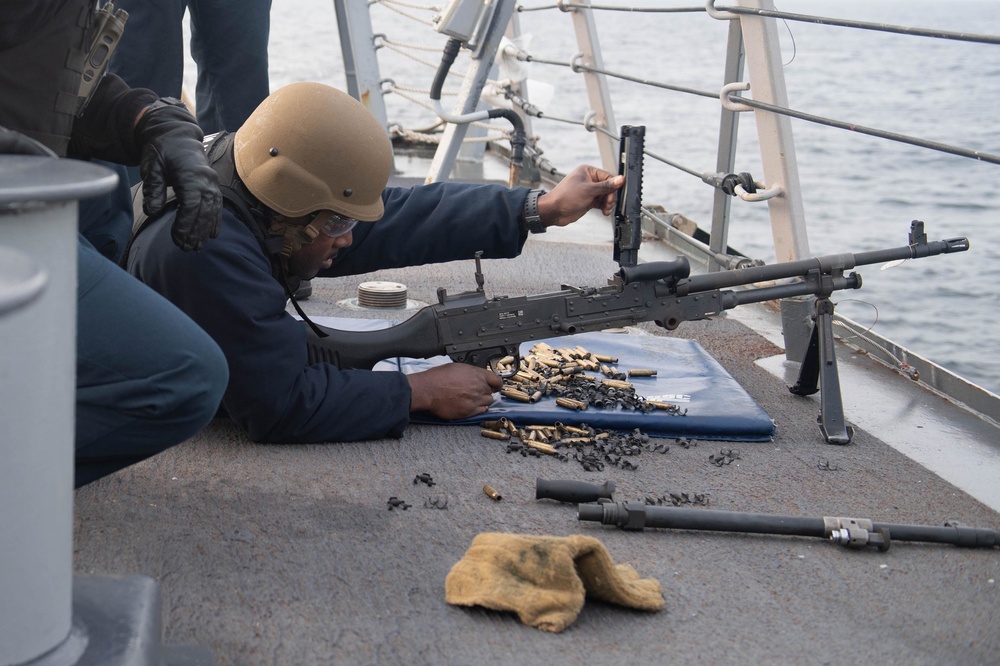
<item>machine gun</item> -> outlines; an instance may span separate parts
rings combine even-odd
[[[615,230],[616,252],[620,268],[604,287],[564,287],[552,293],[513,297],[486,297],[479,253],[475,256],[477,290],[451,295],[439,287],[437,304],[426,306],[398,325],[374,331],[343,331],[318,326],[307,328],[309,363],[328,362],[343,368],[369,369],[383,359],[398,357],[427,358],[446,354],[455,361],[491,368],[504,357],[519,358],[520,343],[653,321],[670,331],[685,321],[704,319],[740,305],[815,294],[825,306],[817,316],[813,347],[820,350],[803,363],[803,373],[793,391],[805,396],[818,390],[817,380],[822,374],[823,398],[820,426],[830,443],[846,444],[853,435],[843,422],[830,319],[833,307],[828,298],[834,291],[861,288],[861,276],[848,270],[858,266],[969,250],[967,238],[928,241],[921,221],[912,222],[907,246],[854,254],[846,253],[692,276],[687,257],[635,265],[639,239],[637,214],[641,192],[641,171],[633,163],[642,158],[641,136],[625,127],[621,144],[622,173],[626,174],[626,186],[621,190],[616,225],[629,225]],[[751,286],[764,281],[784,281],[788,283]]]

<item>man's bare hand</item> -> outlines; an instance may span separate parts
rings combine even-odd
[[[439,418],[447,420],[457,420],[485,413],[492,403],[494,393],[502,388],[502,380],[492,371],[462,363],[449,363],[407,376],[411,389],[411,412],[427,412]]]
[[[592,209],[600,210],[604,215],[610,215],[614,209],[616,191],[624,184],[624,177],[612,174],[592,166],[582,165],[577,167],[560,181],[551,191],[538,199],[539,214],[545,226],[565,226],[580,219],[586,212]]]

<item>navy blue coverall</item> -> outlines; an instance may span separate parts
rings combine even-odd
[[[222,404],[229,416],[248,431],[251,440],[266,442],[304,442],[347,441],[400,436],[409,421],[410,387],[403,373],[361,370],[340,370],[329,364],[307,365],[306,328],[286,312],[286,291],[272,275],[271,262],[248,227],[227,209],[219,236],[197,253],[181,253],[170,240],[171,212],[157,220],[137,236],[129,254],[128,271],[168,298],[212,336],[222,349],[229,363],[230,379]],[[517,257],[527,237],[519,221],[528,189],[448,183],[411,188],[387,188],[383,195],[386,215],[375,223],[360,223],[354,230],[354,243],[340,253],[321,277],[345,276],[377,270],[471,258],[482,249],[486,258]]]

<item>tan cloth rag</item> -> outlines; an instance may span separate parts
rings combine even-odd
[[[595,538],[579,535],[566,537],[534,536],[484,532],[475,537],[464,557],[453,566],[445,581],[446,602],[454,605],[471,606],[476,605],[495,610],[516,612],[522,622],[547,631],[560,632],[571,624],[582,609],[586,595],[608,602],[641,610],[656,611],[664,607],[662,588],[656,579],[642,579],[630,565],[615,564],[601,542]]]

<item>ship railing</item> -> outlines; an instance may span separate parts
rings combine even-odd
[[[516,0],[488,0],[483,4],[494,7],[486,32],[475,49],[464,49],[447,77],[444,95],[454,99],[454,113],[466,113],[485,106],[508,105],[522,116],[528,136],[527,156],[531,159],[520,174],[522,182],[559,178],[563,175],[537,143],[554,124],[579,127],[595,145],[603,169],[617,171],[619,129],[608,81],[712,101],[719,117],[713,168],[685,163],[691,156],[665,156],[657,145],[655,124],[647,127],[645,155],[651,160],[701,181],[712,195],[710,232],[689,232],[685,213],[651,205],[644,208],[647,230],[702,260],[704,270],[730,269],[746,259],[728,246],[733,206],[766,206],[776,261],[791,261],[811,255],[791,123],[792,119],[999,165],[1000,155],[865,125],[859,122],[798,111],[788,103],[779,33],[784,21],[815,23],[853,30],[881,31],[922,39],[956,40],[984,44],[1000,44],[1000,37],[776,11],[772,0],[734,0],[725,6],[716,0],[697,6],[644,6],[592,3],[588,0],[558,0],[553,4],[516,4]],[[441,181],[482,162],[487,146],[503,148],[512,133],[504,121],[446,124],[433,114],[427,87],[447,37],[434,29],[444,6],[396,0],[335,0],[349,92],[367,104],[395,138],[430,146],[434,153],[425,181]],[[683,85],[605,66],[596,15],[602,12],[700,14],[709,20],[729,23],[721,87]],[[555,115],[533,104],[531,78],[510,75],[519,62],[564,71],[567,77],[578,77],[583,91],[578,116]],[[523,43],[522,19],[545,14],[545,26],[570,20],[575,41],[572,55],[551,55],[551,40],[534,37],[533,43]],[[913,366],[885,351],[895,345],[855,324],[852,337],[896,367]],[[745,158],[736,154],[740,115],[752,115],[759,154]],[[403,57],[422,69],[414,81],[403,81],[395,69],[381,65],[391,57]],[[783,326],[787,350],[804,349],[810,328]],[[375,9],[407,19],[395,35],[380,20],[377,34],[371,27]],[[741,185],[727,192],[721,185],[725,176],[739,173]],[[752,176],[737,163],[759,165],[763,172]],[[633,109],[624,109],[621,117],[634,117]],[[465,57],[464,73],[458,66]]]

